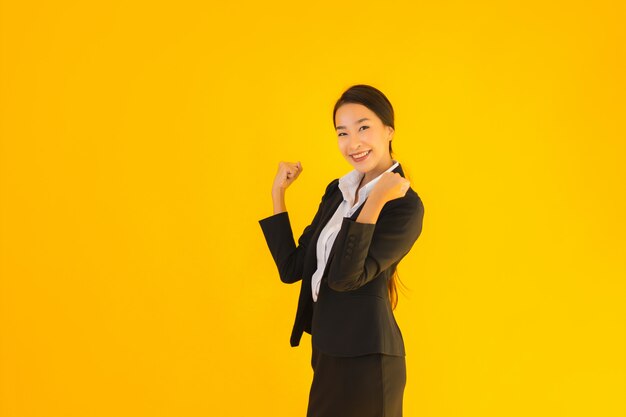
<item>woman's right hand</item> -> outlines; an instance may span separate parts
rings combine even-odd
[[[278,170],[274,180],[272,192],[285,191],[299,176],[303,169],[301,164],[299,161],[295,163],[281,161],[279,164]]]

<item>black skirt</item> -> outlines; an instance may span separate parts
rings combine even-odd
[[[312,345],[312,355],[311,364],[314,374],[309,396],[307,417],[402,417],[402,409],[404,389],[406,384],[406,364],[404,356],[392,356],[378,353],[352,357],[341,357],[328,355],[321,352]]]

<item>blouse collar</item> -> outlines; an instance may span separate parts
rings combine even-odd
[[[339,178],[339,188],[342,192],[344,201],[348,201],[351,208],[354,203],[355,192],[365,174],[355,169],[351,171]],[[384,173],[381,174],[363,186],[359,191],[359,196],[358,201],[363,202],[368,196],[371,190]],[[392,158],[393,163],[391,167],[384,172],[390,172],[399,165],[399,162]]]

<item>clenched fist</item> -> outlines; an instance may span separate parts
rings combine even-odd
[[[378,181],[374,186],[369,196],[373,196],[381,201],[385,202],[405,196],[410,186],[410,181],[403,177],[399,173],[393,172],[384,172]]]
[[[278,191],[286,190],[299,176],[303,169],[301,164],[299,161],[295,163],[281,161],[279,164],[278,170],[274,180],[273,187],[273,192]]]

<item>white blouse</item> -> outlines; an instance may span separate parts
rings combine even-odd
[[[353,204],[356,190],[360,183],[364,174],[355,169],[340,177],[338,186],[343,195],[343,200],[332,217],[321,232],[318,239],[316,248],[317,260],[317,268],[312,277],[312,297],[314,302],[317,302],[322,275],[325,269],[330,252],[340,228],[344,217],[350,217],[362,205],[372,189],[382,175],[382,173],[378,176],[363,186],[359,191],[359,196],[357,204]],[[398,165],[398,161],[393,160],[394,164],[384,172],[392,171]]]

